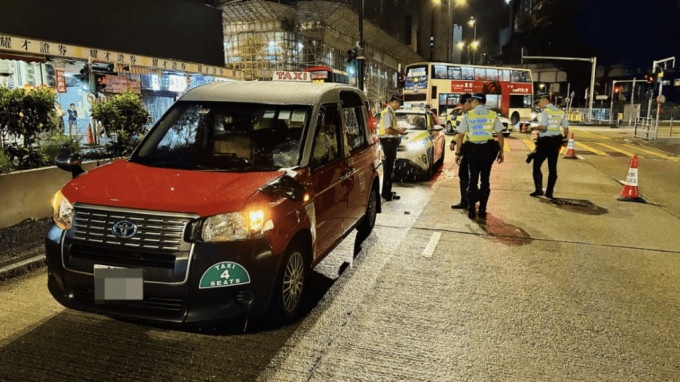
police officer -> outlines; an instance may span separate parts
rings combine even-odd
[[[497,159],[498,163],[502,163],[504,159],[503,148],[504,143],[502,131],[503,127],[496,113],[485,108],[486,98],[484,93],[475,93],[471,98],[471,105],[473,109],[467,112],[464,116],[459,127],[459,134],[457,138],[457,145],[459,150],[464,137],[469,141],[468,148],[465,154],[468,158],[469,180],[467,192],[468,200],[468,217],[473,220],[478,216],[481,220],[486,218],[486,209],[490,191],[489,177],[493,161]],[[457,151],[455,161],[459,161],[463,153]],[[478,213],[475,209],[477,200],[480,203]],[[493,133],[497,133],[498,143],[494,139]]]
[[[384,166],[383,182],[381,195],[386,201],[397,200],[401,197],[392,191],[394,164],[396,160],[397,151],[400,141],[400,134],[405,133],[405,128],[398,128],[395,111],[398,110],[402,103],[402,97],[398,94],[394,94],[390,99],[386,108],[381,112],[379,126],[379,131],[380,141],[384,155],[383,168]]]
[[[468,209],[468,204],[467,191],[469,179],[469,173],[467,156],[462,154],[462,147],[458,146],[457,154],[461,153],[461,160],[457,163],[459,166],[458,177],[459,175],[460,192],[461,198],[459,203],[451,205],[451,208],[456,209]],[[459,103],[462,111],[456,118],[456,130],[457,132],[464,114],[470,110],[471,106],[471,93],[466,93],[460,96]],[[456,148],[456,138],[451,139],[450,150],[454,151]],[[467,141],[464,136],[462,143],[464,147]]]
[[[554,188],[557,178],[557,160],[561,146],[566,145],[566,138],[569,133],[569,128],[565,113],[553,105],[550,101],[548,93],[539,94],[537,104],[542,110],[539,119],[539,126],[535,129],[539,130],[538,139],[536,146],[536,154],[534,155],[533,172],[533,178],[535,187],[535,191],[529,194],[533,197],[544,195],[542,187],[542,176],[541,167],[546,158],[548,161],[548,178],[545,196],[552,199]],[[560,135],[560,128],[564,129],[564,135]]]

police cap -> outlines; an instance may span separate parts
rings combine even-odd
[[[549,93],[539,93],[535,102],[537,103],[538,102],[542,99],[544,98],[549,100],[550,98],[550,97]]]
[[[390,102],[396,101],[400,103],[401,104],[403,104],[403,100],[401,95],[399,94],[395,94],[393,95],[392,95],[389,101]]]
[[[480,103],[485,104],[486,100],[486,97],[484,93],[476,93],[470,97],[473,99],[476,99],[480,101]]]

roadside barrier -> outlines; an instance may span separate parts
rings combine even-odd
[[[634,155],[631,161],[630,167],[628,173],[623,189],[617,200],[621,201],[640,202],[644,203],[645,201],[639,196],[638,189],[638,159],[637,155]]]
[[[567,159],[577,159],[575,155],[574,142],[574,133],[572,133],[567,146],[567,151],[564,157],[562,158]]]

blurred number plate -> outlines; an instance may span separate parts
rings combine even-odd
[[[138,301],[143,300],[143,268],[126,268],[95,264],[94,267],[94,285],[95,303],[101,303],[121,301]]]

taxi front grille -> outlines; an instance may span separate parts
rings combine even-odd
[[[176,256],[172,254],[163,252],[158,253],[143,251],[105,247],[95,247],[86,245],[72,244],[69,252],[71,257],[91,260],[95,262],[106,264],[117,264],[132,267],[149,267],[173,269],[175,265]]]
[[[75,204],[74,209],[74,215],[71,239],[115,247],[133,248],[148,250],[175,251],[187,251],[191,245],[183,239],[189,222],[196,217],[188,214],[178,214],[156,211],[136,210]],[[127,221],[133,223],[136,228],[136,232],[131,238],[120,238],[114,234],[113,228],[116,223],[121,221]]]

